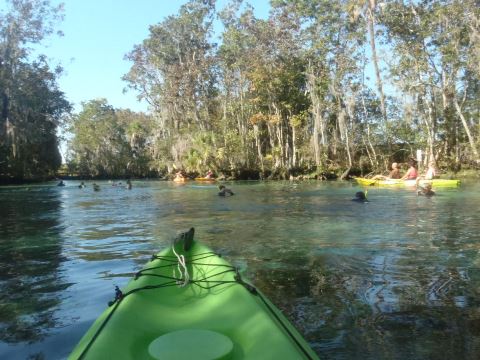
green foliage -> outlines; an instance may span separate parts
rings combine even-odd
[[[51,70],[45,57],[41,56],[31,62],[29,44],[39,44],[45,37],[53,32],[53,24],[61,15],[61,8],[52,8],[47,1],[36,1],[18,0],[8,2],[11,10],[7,13],[0,13],[0,178],[33,179],[46,177],[52,175],[62,162],[58,147],[57,128],[62,124],[64,116],[70,109],[70,105],[65,99],[64,95],[58,88],[56,81],[62,69]]]
[[[181,7],[179,15],[168,17],[165,21],[150,28],[150,35],[142,44],[138,46],[126,57],[135,63],[130,71],[124,78],[131,88],[140,91],[140,96],[147,99],[155,108],[164,112],[166,121],[169,127],[178,130],[185,127],[197,127],[203,130],[210,128],[212,104],[216,93],[212,51],[214,46],[208,41],[212,27],[213,6],[205,2],[191,1]]]
[[[476,120],[480,111],[480,73],[478,64],[480,44],[480,12],[475,0],[459,0],[406,2],[397,0],[382,3],[353,0],[274,0],[269,19],[257,19],[251,6],[239,0],[232,0],[218,15],[224,26],[220,47],[212,41],[212,22],[216,14],[212,1],[191,0],[181,7],[180,12],[151,27],[149,36],[126,57],[134,63],[124,80],[152,105],[153,117],[116,110],[101,102],[92,102],[75,118],[72,164],[89,174],[98,175],[145,174],[149,171],[169,172],[179,169],[200,174],[210,168],[218,172],[238,173],[245,169],[283,177],[303,171],[323,178],[332,172],[342,173],[348,168],[383,170],[392,161],[403,161],[420,148],[432,156],[458,166],[459,161],[480,161],[478,154],[480,131]],[[376,83],[371,79],[369,60],[378,66],[375,75]],[[379,44],[378,58],[371,59],[372,45]],[[381,78],[391,94],[382,94]]]
[[[70,151],[69,163],[79,174],[100,177],[141,176],[147,176],[150,171],[149,165],[151,157],[148,151],[150,132],[152,127],[151,120],[146,116],[128,111],[116,110],[107,103],[105,99],[97,99],[82,104],[83,110],[72,118],[70,132],[74,135],[69,145]]]

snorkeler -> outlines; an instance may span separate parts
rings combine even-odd
[[[436,194],[434,190],[432,190],[432,185],[429,183],[426,184],[422,186],[418,185],[417,184],[417,189],[420,189],[418,190],[417,191],[417,195],[423,195],[428,197],[432,196]]]
[[[220,192],[217,194],[220,196],[233,196],[234,194],[232,190],[228,188],[227,189],[224,185],[220,185],[219,188]]]
[[[352,201],[360,202],[364,203],[365,202],[369,202],[366,196],[366,192],[365,194],[363,191],[359,191],[355,193],[355,198],[352,199]]]

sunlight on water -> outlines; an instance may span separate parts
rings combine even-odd
[[[95,193],[90,186],[79,190],[76,182],[67,182],[65,189],[49,185],[0,189],[0,358],[11,359],[39,358],[64,359],[113,296],[115,285],[123,286],[153,253],[168,245],[177,232],[195,226],[197,238],[225,256],[230,261],[244,270],[249,278],[281,309],[302,333],[322,359],[359,359],[402,358],[414,359],[437,358],[477,358],[480,353],[480,241],[479,185],[466,183],[460,189],[438,189],[436,197],[418,197],[413,190],[369,188],[369,203],[362,204],[350,201],[359,187],[349,183],[238,182],[229,184],[237,195],[230,198],[218,197],[216,185],[193,183],[182,184],[136,181],[131,191],[100,181],[101,191]]]

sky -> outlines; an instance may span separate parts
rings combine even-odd
[[[64,37],[52,36],[44,41],[38,51],[48,57],[51,65],[60,64],[64,69],[64,73],[58,81],[60,87],[77,112],[81,110],[81,103],[98,98],[106,98],[109,104],[116,108],[128,108],[135,111],[148,111],[148,104],[137,101],[137,94],[132,90],[122,93],[127,85],[121,78],[128,72],[132,64],[124,59],[125,55],[149,36],[149,26],[162,22],[166,17],[177,14],[181,6],[188,1],[182,0],[67,0],[61,1],[51,0],[51,4],[65,3],[65,20],[58,25],[58,29],[64,33]],[[251,0],[250,3],[255,7],[256,15],[263,18],[268,16],[269,0]],[[227,0],[217,0],[217,9],[223,8]],[[0,8],[5,8],[5,0],[0,0],[3,4]]]

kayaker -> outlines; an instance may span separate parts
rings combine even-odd
[[[219,188],[220,192],[217,194],[220,196],[233,196],[234,194],[232,190],[228,188],[227,189],[224,185],[220,185]]]
[[[400,169],[398,165],[399,164],[395,162],[393,163],[392,164],[392,170],[389,175],[388,178],[393,179],[399,179],[401,178]]]
[[[127,180],[126,182],[127,186],[126,184],[126,189],[130,190],[132,189],[132,185],[130,180]]]
[[[434,179],[436,175],[435,163],[432,159],[428,164],[428,168],[425,174],[417,177],[417,186],[418,184],[420,179],[430,180]]]
[[[432,160],[431,160],[428,165],[428,168],[426,174],[424,175],[424,179],[429,180],[433,180],[436,175],[435,162]]]
[[[435,191],[432,190],[432,185],[429,183],[428,183],[423,186],[418,185],[417,187],[418,191],[417,190],[417,195],[423,195],[429,197],[435,195]]]
[[[100,186],[95,183],[93,183],[93,190],[96,191],[100,191]]]
[[[364,203],[365,202],[369,202],[367,198],[365,193],[363,191],[359,191],[355,193],[355,198],[352,199],[352,201],[360,202]]]
[[[417,163],[415,159],[410,159],[409,162],[409,169],[408,169],[406,174],[400,179],[402,180],[414,180],[417,178],[418,174],[417,167]]]
[[[399,163],[393,162],[391,166],[392,170],[390,172],[388,176],[380,175],[375,175],[373,178],[372,176],[372,180],[379,180],[396,179],[400,179],[401,177],[400,170],[398,164]]]
[[[213,172],[209,169],[205,177],[205,178],[209,179],[213,179]]]
[[[78,185],[78,188],[82,189],[80,188],[85,188],[85,185],[83,181],[82,181],[80,185]]]
[[[64,184],[63,180],[62,180],[56,185],[61,187],[65,186],[65,182]]]
[[[185,178],[183,174],[182,175],[182,171],[178,171],[175,175],[174,181],[181,181],[185,180]]]

